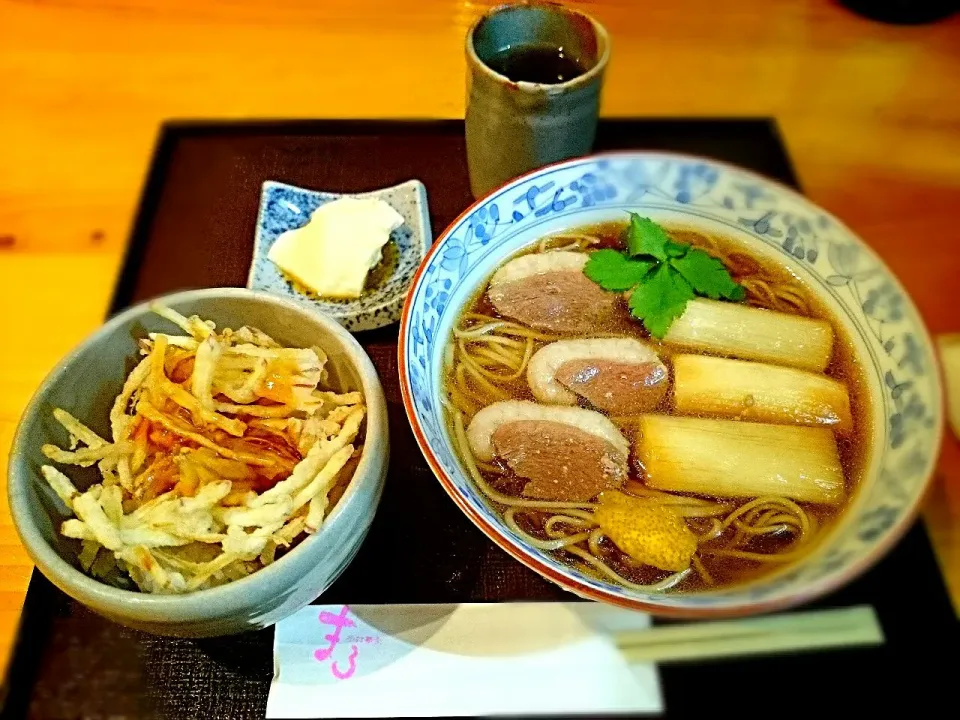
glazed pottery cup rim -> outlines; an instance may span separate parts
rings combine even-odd
[[[529,92],[544,92],[555,94],[589,85],[595,81],[603,74],[609,61],[611,50],[610,37],[605,27],[598,21],[587,13],[554,2],[522,2],[499,5],[491,9],[479,17],[471,26],[466,35],[466,52],[471,66],[479,70],[487,77],[499,83],[512,85]],[[515,81],[491,68],[480,56],[475,45],[475,33],[487,21],[499,15],[527,10],[543,10],[588,23],[593,31],[598,51],[596,59],[585,72],[564,82],[547,84],[524,81]]]

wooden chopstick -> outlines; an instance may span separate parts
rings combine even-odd
[[[629,662],[656,662],[737,656],[775,652],[812,650],[851,646],[878,645],[884,643],[884,635],[874,609],[868,605],[847,608],[802,612],[747,619],[682,624],[657,627],[647,630],[616,634],[613,640]]]

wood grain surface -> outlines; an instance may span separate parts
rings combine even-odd
[[[261,0],[0,0],[0,306],[5,311],[0,353],[0,461],[4,466],[16,420],[36,385],[59,357],[102,321],[159,124],[167,118],[463,117],[464,104],[463,36],[471,21],[493,3],[464,0],[381,0],[265,2]],[[807,194],[864,236],[904,281],[934,333],[960,330],[960,313],[950,294],[956,285],[960,178],[960,17],[925,27],[891,27],[856,17],[830,0],[731,0],[725,3],[691,0],[641,4],[631,0],[571,3],[595,15],[612,32],[613,57],[602,102],[605,116],[774,116],[779,121]],[[949,436],[926,512],[956,602],[960,597],[960,446]],[[4,493],[0,506],[0,655],[7,657],[31,569],[10,524]]]

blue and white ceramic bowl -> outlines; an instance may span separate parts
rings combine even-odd
[[[271,181],[263,184],[255,238],[254,253],[247,284],[248,288],[291,298],[307,305],[335,319],[350,332],[375,329],[399,321],[403,304],[418,266],[425,256],[432,241],[432,235],[425,186],[416,179],[395,186],[365,193],[348,194],[352,197],[381,199],[393,207],[404,219],[404,224],[390,235],[398,251],[398,262],[384,283],[356,300],[330,300],[308,295],[295,288],[268,257],[270,248],[281,233],[304,226],[314,211],[325,203],[348,195],[307,189]]]
[[[895,543],[913,519],[936,460],[942,432],[942,401],[938,372],[930,339],[918,312],[897,280],[865,243],[835,218],[792,190],[747,171],[711,160],[679,155],[630,152],[577,159],[538,170],[509,183],[471,206],[440,236],[420,268],[404,310],[400,335],[400,376],[406,409],[420,446],[441,483],[460,508],[501,548],[545,577],[582,596],[667,615],[691,617],[759,612],[804,602],[844,584],[872,565]],[[632,591],[587,575],[526,544],[510,532],[471,482],[457,457],[440,408],[442,361],[446,344],[462,307],[501,262],[543,235],[579,226],[623,218],[626,211],[639,211],[657,221],[684,225],[734,237],[792,270],[834,311],[865,367],[872,402],[873,446],[859,491],[819,549],[803,561],[746,585],[708,592],[652,594]]]

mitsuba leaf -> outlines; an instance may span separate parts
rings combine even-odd
[[[663,338],[674,320],[682,314],[686,307],[687,302],[695,296],[691,286],[680,273],[667,263],[663,263],[650,273],[643,282],[636,287],[629,300],[629,307],[632,315],[641,320],[651,335],[657,338]]]
[[[726,268],[721,261],[702,250],[695,248],[691,248],[684,256],[670,259],[670,263],[687,281],[691,286],[696,294],[714,299],[742,300],[744,296],[744,289],[734,281]]]
[[[584,268],[584,274],[607,291],[622,292],[630,289],[643,280],[645,276],[656,263],[652,260],[644,260],[626,257],[623,253],[612,249],[601,249],[591,254],[589,259]]]
[[[667,245],[672,242],[664,229],[656,223],[635,213],[630,213],[630,224],[627,230],[625,242],[629,256],[649,256],[661,261],[668,259]]]
[[[661,338],[665,336],[672,322],[683,313],[689,300],[699,295],[717,300],[743,301],[745,289],[735,281],[721,261],[702,250],[685,243],[673,241],[665,230],[651,219],[630,212],[630,222],[624,238],[626,253],[607,248],[592,252],[583,270],[587,277],[609,292],[623,292],[633,289],[628,302],[632,315],[641,321],[653,337]]]

